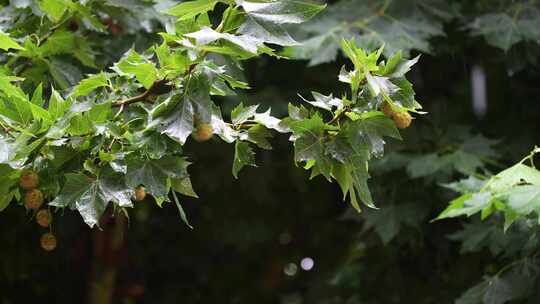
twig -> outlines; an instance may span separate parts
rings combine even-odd
[[[161,80],[156,80],[146,91],[139,95],[135,96],[122,100],[118,101],[113,104],[113,106],[123,106],[138,102],[144,100],[149,96],[151,95],[153,90],[160,85],[167,82],[167,80],[165,79],[159,79]]]
[[[333,124],[339,120],[345,113],[349,112],[349,110],[348,108],[344,108],[344,109],[330,120],[327,124]]]
[[[38,37],[38,40],[36,44],[39,47],[43,45],[56,31],[59,28],[67,21],[71,19],[71,17],[67,17],[69,18],[66,18],[62,21],[52,26],[47,34],[46,34],[41,38]],[[22,68],[18,71],[14,74],[18,76],[20,75],[24,72],[30,67],[32,66],[32,60],[27,60],[29,61],[24,62]]]
[[[160,80],[156,80],[146,91],[139,95],[119,101],[113,104],[113,106],[122,106],[127,105],[141,101],[145,99],[150,95],[151,95],[153,90],[158,86],[166,82],[167,82],[166,78]],[[209,52],[205,50],[198,56],[194,63],[189,66],[185,73],[184,77],[188,76],[188,82],[190,79],[192,73],[201,61],[205,58],[208,53]],[[216,31],[221,32],[226,22],[226,19],[223,19],[216,29]],[[187,90],[187,85],[186,88]]]
[[[2,122],[0,122],[0,126],[4,131],[6,134],[10,134],[11,130],[10,128],[5,126]]]

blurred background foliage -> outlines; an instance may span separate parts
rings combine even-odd
[[[403,132],[404,141],[390,141],[386,155],[372,166],[370,186],[379,210],[369,210],[359,215],[341,199],[338,187],[318,177],[308,181],[308,173],[291,165],[294,152],[284,136],[272,139],[274,150],[257,152],[258,168],[246,168],[238,181],[229,174],[235,148],[216,140],[200,144],[188,143],[184,152],[195,163],[189,168],[199,199],[186,199],[183,203],[194,230],[181,223],[173,203],[159,208],[149,200],[138,204],[131,212],[125,241],[119,253],[107,261],[118,271],[113,303],[347,303],[539,303],[538,224],[523,219],[504,232],[501,217],[495,215],[482,222],[478,217],[431,222],[457,194],[445,184],[464,178],[491,175],[518,161],[540,142],[539,57],[540,13],[538,1],[344,0],[330,2],[325,12],[294,32],[303,45],[282,50],[282,54],[299,60],[282,60],[266,57],[247,62],[242,73],[252,88],[247,94],[219,100],[227,114],[240,101],[272,106],[274,116],[283,116],[289,102],[301,103],[297,93],[306,96],[314,89],[324,94],[341,92],[335,81],[344,60],[338,49],[338,39],[355,37],[360,47],[375,48],[384,42],[387,55],[399,50],[411,55],[423,54],[410,76],[427,115],[418,116],[411,127]],[[46,254],[37,245],[41,232],[22,208],[11,207],[0,214],[0,303],[68,303],[85,301],[92,282],[92,260],[100,254],[96,239],[107,237],[107,224],[102,232],[89,230],[74,212],[55,217],[59,243],[58,250]],[[171,24],[157,12],[175,2],[106,0],[96,20],[80,15],[74,24],[86,34],[84,41],[75,41],[72,54],[54,53],[54,42],[42,62],[24,68],[23,75],[31,82],[33,76],[68,87],[83,75],[108,66],[119,59],[112,56],[133,46],[142,50],[160,38],[154,32]],[[33,0],[1,0],[0,29],[15,27],[28,10],[40,10]],[[77,48],[87,48],[95,54],[94,58],[78,58]]]

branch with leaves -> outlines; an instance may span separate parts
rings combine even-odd
[[[504,216],[505,221],[504,228],[506,231],[517,219],[527,219],[540,216],[540,171],[534,166],[534,156],[540,152],[540,148],[536,147],[529,155],[516,164],[486,179],[482,179],[472,176],[466,179],[452,183],[447,185],[447,187],[463,194],[450,202],[448,207],[435,219],[440,219],[456,217],[465,215],[470,216],[480,213],[482,221],[496,212],[501,212]],[[525,164],[529,161],[529,165]]]
[[[297,43],[285,30],[283,25],[301,23],[315,16],[324,7],[310,3],[284,0],[259,2],[219,2],[224,8],[219,24],[214,27],[209,16],[219,1],[198,0],[180,3],[164,12],[174,17],[174,29],[160,34],[163,41],[141,53],[131,49],[107,71],[89,75],[67,91],[45,90],[40,83],[30,94],[22,79],[8,74],[0,75],[0,121],[7,131],[0,132],[0,140],[4,150],[0,158],[0,169],[2,173],[0,209],[4,209],[13,201],[20,201],[32,210],[38,211],[43,206],[76,209],[90,227],[98,225],[100,218],[110,204],[117,210],[126,211],[134,202],[151,198],[160,206],[166,201],[175,201],[183,220],[188,223],[177,193],[197,197],[191,183],[187,169],[190,163],[182,154],[183,146],[190,137],[200,142],[215,137],[236,145],[232,173],[236,178],[244,166],[255,166],[255,148],[272,149],[268,139],[275,132],[289,134],[295,150],[295,161],[311,172],[311,178],[319,175],[340,185],[344,200],[347,196],[359,212],[361,203],[371,207],[375,206],[368,188],[368,164],[371,157],[382,157],[386,137],[401,138],[396,127],[405,128],[411,123],[411,113],[420,109],[410,82],[404,76],[419,59],[407,60],[399,52],[385,61],[381,59],[383,48],[368,54],[353,41],[342,41],[342,49],[352,63],[351,67],[343,67],[338,80],[349,85],[350,91],[340,98],[313,92],[313,100],[303,100],[313,107],[289,104],[289,116],[281,119],[272,116],[270,110],[259,112],[259,106],[239,104],[230,114],[230,122],[224,121],[222,110],[213,102],[213,96],[235,95],[235,90],[249,88],[248,84],[235,78],[227,65],[219,65],[215,59],[232,64],[263,54],[277,56],[271,45],[290,46]],[[11,51],[6,56],[19,57],[31,48],[30,38],[15,38],[3,33],[0,48]],[[23,187],[21,177],[32,175],[32,186]],[[64,30],[58,29],[45,43],[51,43]]]

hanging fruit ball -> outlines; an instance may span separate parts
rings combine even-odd
[[[25,190],[31,190],[37,188],[37,187],[39,183],[39,176],[34,171],[30,170],[23,170],[19,179],[19,186]]]
[[[395,112],[393,110],[391,106],[388,102],[384,101],[380,108],[381,112],[383,112],[386,116],[391,117],[392,117]]]
[[[139,186],[135,188],[134,197],[135,201],[139,202],[144,200],[146,196],[146,191],[144,187],[143,186]]]
[[[24,198],[24,204],[27,209],[36,210],[37,210],[42,206],[43,202],[44,201],[42,192],[38,189],[32,189],[25,193]]]
[[[405,112],[395,112],[393,116],[393,119],[395,123],[397,128],[403,129],[409,127],[412,121],[412,117],[409,113]]]
[[[39,211],[38,211],[36,215],[36,222],[42,227],[49,227],[52,221],[52,216],[49,210],[47,209],[43,209]]]
[[[51,251],[55,249],[57,245],[57,240],[55,236],[51,233],[46,233],[42,235],[40,239],[40,244],[43,250],[47,251]]]
[[[199,142],[203,142],[209,140],[213,135],[213,129],[211,125],[206,123],[202,123],[198,125],[197,126],[196,130],[193,134],[194,139]]]

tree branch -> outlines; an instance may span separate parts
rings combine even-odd
[[[156,80],[146,91],[141,94],[122,100],[118,101],[113,104],[113,106],[124,106],[144,100],[151,95],[154,90],[161,85],[166,83],[168,81],[165,79],[159,79],[161,80]]]

